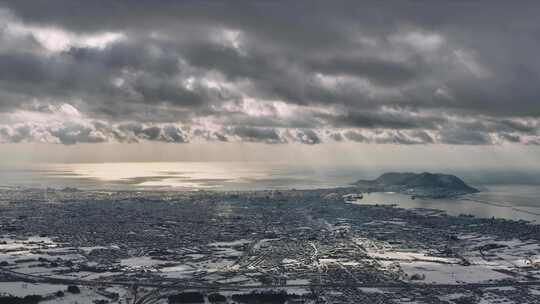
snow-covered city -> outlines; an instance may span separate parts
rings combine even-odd
[[[523,221],[475,218],[468,216],[449,216],[440,211],[428,209],[403,209],[364,200],[351,201],[342,199],[348,189],[239,192],[114,192],[47,189],[43,190],[3,190],[0,194],[0,259],[2,300],[14,297],[25,303],[359,303],[371,301],[375,303],[534,303],[540,294],[540,227]]]

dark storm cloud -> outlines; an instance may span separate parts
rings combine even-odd
[[[370,111],[360,112],[352,111],[338,115],[330,115],[326,114],[320,115],[330,121],[334,126],[345,127],[381,128],[406,129],[414,129],[418,128],[423,129],[434,129],[447,122],[446,118],[439,116],[421,116],[412,114],[406,111]]]
[[[146,44],[150,41],[120,41],[111,44],[104,48],[77,48],[73,47],[66,51],[55,54],[44,54],[18,51],[14,52],[0,53],[0,98],[0,107],[14,107],[34,98],[41,98],[63,102],[67,99],[81,99],[85,101],[81,106],[95,115],[126,116],[125,108],[135,106],[139,108],[149,105],[169,104],[173,107],[189,107],[196,110],[213,101],[222,99],[227,93],[220,90],[205,87],[195,84],[189,89],[179,83],[183,78],[180,70],[179,55],[166,50],[165,46]]]
[[[12,142],[51,138],[65,144],[109,141],[136,142],[142,140],[185,143],[193,137],[219,141],[238,140],[273,143],[296,142],[315,145],[324,141],[325,137],[365,143],[423,144],[436,143],[461,144],[489,144],[503,142],[533,143],[540,134],[540,63],[536,55],[540,50],[540,26],[536,20],[540,4],[531,1],[516,5],[506,1],[406,1],[392,2],[370,1],[237,1],[233,2],[122,0],[112,1],[52,0],[0,1],[0,74],[0,114],[32,109],[37,112],[43,104],[73,104],[88,120],[104,120],[103,125],[87,123],[50,126],[1,126],[3,139]],[[35,31],[51,29],[63,32],[69,41],[63,49],[52,49]],[[118,38],[101,45],[84,44],[75,39],[117,32]],[[178,127],[179,122],[193,128],[192,132]]]
[[[422,62],[402,62],[387,60],[375,57],[349,57],[345,55],[318,61],[313,61],[308,63],[309,68],[317,72],[330,75],[348,75],[368,78],[375,83],[385,86],[394,86],[403,84],[416,78],[424,67]]]
[[[104,49],[88,47],[72,47],[65,53],[76,61],[82,63],[86,63],[100,66],[112,70],[126,69],[135,70],[143,70],[151,73],[168,76],[173,75],[179,72],[178,55],[172,50],[163,45],[159,48],[159,53],[152,54],[148,46],[152,46],[152,41],[146,41],[146,46],[140,41],[133,41],[125,40],[113,43],[109,45]]]

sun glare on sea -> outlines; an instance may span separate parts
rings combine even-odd
[[[262,171],[254,169],[253,166],[248,168],[237,163],[192,162],[139,162],[137,163],[88,163],[60,164],[50,165],[51,169],[57,172],[61,172],[72,175],[74,177],[95,179],[104,182],[111,182],[126,183],[143,187],[170,187],[203,188],[213,187],[211,181],[237,181],[243,179],[252,179],[263,178],[266,174]]]

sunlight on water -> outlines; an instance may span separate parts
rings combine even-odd
[[[232,179],[244,177],[262,177],[261,173],[256,172],[253,169],[239,168],[238,164],[218,163],[206,163],[185,162],[181,163],[112,163],[90,164],[78,164],[52,165],[54,169],[69,171],[84,177],[96,178],[103,181],[108,181],[132,179],[142,177],[163,177],[163,179],[184,178],[188,177],[192,179]]]
[[[167,162],[146,163],[84,163],[62,164],[43,164],[20,167],[2,168],[0,175],[0,186],[42,187],[75,187],[85,189],[183,189],[187,190],[200,189],[236,189],[240,190],[255,189],[288,189],[292,188],[305,189],[342,186],[355,181],[360,175],[361,170],[344,168],[324,167],[293,166],[282,164],[243,162]]]
[[[210,188],[219,187],[218,183],[225,183],[233,181],[239,181],[243,179],[259,179],[266,176],[263,170],[256,168],[246,168],[238,164],[224,163],[206,163],[185,162],[181,163],[115,163],[51,165],[51,169],[66,172],[70,172],[81,178],[95,179],[102,182],[110,182],[143,187],[163,187],[186,188]]]

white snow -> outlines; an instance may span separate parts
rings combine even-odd
[[[60,291],[66,290],[67,286],[63,285],[47,284],[43,283],[38,284],[18,282],[0,282],[0,295],[4,294],[19,297],[24,297],[30,295],[48,295]]]

